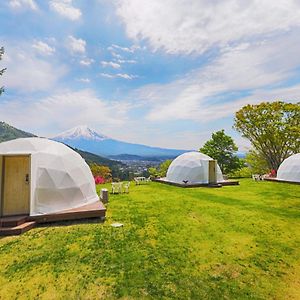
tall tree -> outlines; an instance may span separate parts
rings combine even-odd
[[[251,171],[251,174],[265,174],[269,172],[270,172],[270,168],[265,158],[259,153],[255,150],[251,149],[246,155],[245,162]]]
[[[199,149],[200,152],[206,154],[216,160],[221,169],[224,174],[228,174],[237,170],[241,168],[242,164],[240,160],[236,155],[238,148],[231,137],[225,134],[224,130],[220,130],[212,134],[212,138],[205,143],[203,147]]]
[[[246,105],[235,114],[234,128],[250,141],[255,149],[266,161],[270,169],[277,170],[284,159],[291,155],[300,151],[300,103],[295,103],[295,104],[278,101],[273,103],[266,102],[256,105]]]
[[[2,57],[4,53],[4,47],[1,47],[0,50],[0,62],[2,59]],[[0,76],[2,76],[6,69],[5,67],[4,69],[0,69]],[[4,87],[2,87],[4,86],[0,87],[0,96],[4,91]]]

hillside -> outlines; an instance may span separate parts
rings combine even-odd
[[[36,136],[32,134],[21,130],[14,127],[4,122],[0,122],[0,142],[2,142],[12,140],[17,138],[30,137],[34,137]]]
[[[121,162],[102,157],[98,155],[85,151],[75,148],[73,148],[69,146],[71,148],[75,151],[79,153],[85,160],[88,164],[95,163],[102,165],[109,166],[111,169],[115,167],[125,166]]]

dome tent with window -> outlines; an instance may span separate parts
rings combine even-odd
[[[25,215],[34,216],[45,215],[70,210],[88,205],[93,203],[100,202],[95,188],[94,179],[88,165],[80,155],[64,144],[43,138],[22,138],[11,141],[0,143],[0,168],[1,196],[1,216]]]
[[[277,180],[282,181],[292,182],[296,183],[300,183],[300,153],[291,156],[284,160],[281,164],[277,172]]]
[[[187,152],[177,157],[169,166],[165,180],[166,182],[173,183],[180,185],[204,185],[211,184],[220,183],[224,182],[223,176],[220,168],[215,160],[208,156],[202,153],[198,152]]]

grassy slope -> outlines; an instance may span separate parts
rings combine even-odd
[[[0,239],[0,299],[22,298],[69,299],[113,299],[117,298],[130,299],[261,299],[300,299],[300,186],[243,180],[240,187],[236,186],[219,189],[200,188],[196,189],[185,189],[152,183],[147,186],[133,186],[129,195],[111,195],[107,220],[104,224],[99,223],[81,224],[65,226],[39,227],[19,237],[8,237]],[[109,225],[115,221],[125,223],[124,228],[114,229]]]

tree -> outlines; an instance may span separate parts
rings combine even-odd
[[[234,128],[249,140],[259,155],[265,159],[270,169],[278,170],[279,167],[283,160],[291,155],[300,151],[300,103],[293,104],[279,101],[271,103],[265,102],[255,105],[246,105],[236,113],[234,122]]]
[[[161,163],[158,167],[159,168],[152,167],[148,169],[150,176],[155,177],[166,177],[167,172],[169,167],[172,162],[172,160],[165,160],[165,161]]]
[[[246,155],[245,161],[252,174],[265,174],[270,172],[270,168],[266,160],[260,153],[255,150],[250,150]]]
[[[229,174],[229,178],[251,178],[252,173],[253,174],[249,167],[245,166],[242,167],[242,168],[233,172]]]
[[[154,178],[159,177],[157,168],[153,167],[150,167],[148,170],[148,171],[150,175],[150,176]]]
[[[236,155],[238,148],[231,137],[225,134],[224,130],[220,130],[212,134],[212,138],[205,143],[203,147],[199,149],[200,152],[206,154],[216,160],[221,169],[224,174],[228,174],[237,170],[241,168],[242,164],[240,160]]]
[[[2,46],[0,49],[0,62],[2,59],[2,57],[4,53],[4,49]],[[0,71],[0,76],[2,76],[6,69],[6,68],[2,69]],[[4,91],[4,87],[0,87],[0,96]]]
[[[169,167],[172,162],[173,161],[169,159],[167,160],[166,160],[159,165],[159,176],[162,177],[166,177],[167,172]]]
[[[94,177],[98,177],[97,176],[104,178],[106,181],[111,179],[112,175],[111,176],[111,171],[109,167],[96,164],[97,163],[92,163],[90,166],[91,171]]]

